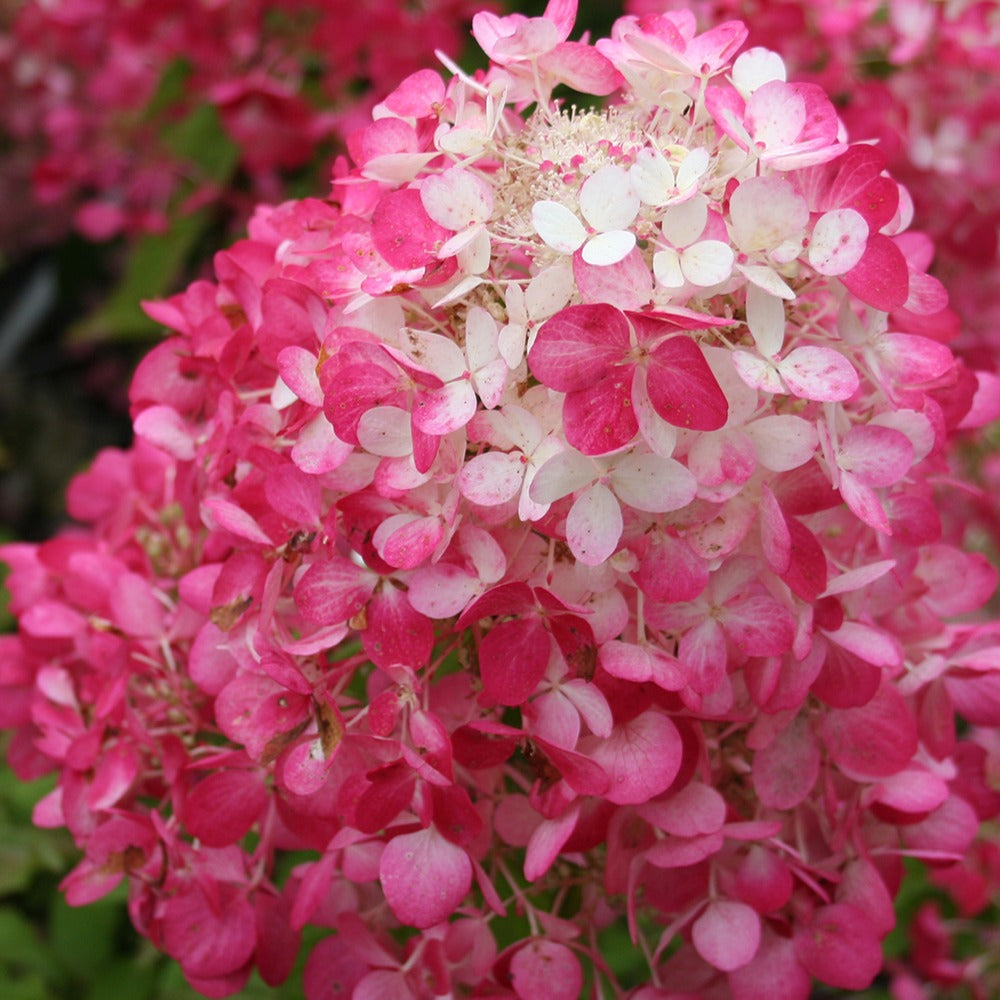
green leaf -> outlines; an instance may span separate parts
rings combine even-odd
[[[155,965],[140,965],[133,956],[122,956],[100,973],[90,984],[85,995],[87,1000],[153,1000],[158,970]]]
[[[49,919],[49,929],[52,951],[67,973],[75,979],[88,981],[110,963],[119,931],[125,918],[123,907],[117,900],[101,900],[84,907],[71,907],[60,893],[52,901]]]
[[[43,978],[36,973],[26,977],[10,978],[0,972],[0,995],[6,1000],[55,1000],[55,994],[49,990]]]
[[[40,972],[50,969],[52,964],[52,956],[41,940],[35,928],[27,918],[11,907],[0,907],[0,967],[8,971]]]

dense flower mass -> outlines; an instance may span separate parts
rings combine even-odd
[[[63,884],[70,902],[84,905],[127,879],[132,919],[209,996],[236,991],[255,967],[269,984],[288,976],[305,926],[328,928],[304,966],[308,998],[475,995],[575,1000],[586,983],[600,996],[806,999],[813,981],[860,991],[878,974],[906,857],[955,873],[1000,801],[988,780],[996,745],[955,724],[1000,725],[1000,633],[967,618],[992,596],[997,574],[983,557],[963,550],[939,512],[951,488],[949,440],[999,416],[999,380],[955,357],[946,290],[927,270],[933,242],[910,227],[913,203],[874,145],[853,143],[821,87],[790,80],[776,52],[746,45],[747,27],[729,20],[699,33],[689,12],[619,19],[608,39],[571,41],[576,2],[551,0],[543,17],[476,15],[472,29],[490,64],[474,76],[417,71],[378,105],[335,170],[330,196],[257,208],[246,239],[216,256],[215,277],[147,310],[173,333],[140,364],[131,388],[136,445],[103,453],[69,490],[69,512],[84,526],[41,545],[3,546],[20,633],[0,640],[1,723],[17,730],[10,761],[24,777],[57,769],[59,786],[37,807],[37,823],[70,828],[85,856]],[[622,923],[649,967],[642,982],[620,976],[604,932]],[[608,100],[603,108],[566,107],[552,93],[561,86]]]
[[[6,148],[0,161],[0,190],[9,188],[12,218],[0,221],[0,251],[46,241],[69,223],[91,240],[166,229],[169,217],[215,201],[240,214],[256,200],[282,197],[282,174],[304,166],[363,121],[373,102],[386,94],[405,74],[428,64],[435,47],[456,50],[472,12],[485,5],[467,0],[423,0],[412,4],[373,0],[361,4],[338,0],[137,0],[28,0],[0,13],[0,87],[6,97],[0,110],[0,138]],[[222,131],[212,132],[203,112],[211,108]],[[233,145],[225,163],[219,164],[220,139]],[[34,199],[26,203],[19,187],[29,180]]]

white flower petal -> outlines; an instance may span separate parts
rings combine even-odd
[[[532,222],[536,231],[545,243],[553,249],[568,254],[575,252],[586,240],[586,230],[575,214],[562,204],[554,201],[543,200],[535,203],[532,209]]]
[[[782,299],[765,290],[756,284],[752,283],[747,286],[746,297],[746,308],[747,324],[761,354],[769,358],[773,357],[780,351],[784,338],[786,319]]]
[[[698,483],[690,471],[678,461],[652,454],[633,454],[624,457],[616,464],[609,477],[614,491],[621,500],[635,509],[653,513],[659,513],[678,510],[690,503],[697,493]]]
[[[413,449],[409,413],[397,407],[387,406],[376,406],[366,411],[360,419],[357,430],[358,439],[362,447],[371,454],[386,457],[403,457],[411,454]]]
[[[608,232],[602,232],[593,237],[585,244],[582,255],[585,262],[592,265],[605,266],[618,263],[628,255],[636,244],[636,238],[634,232],[623,230],[616,230]]]
[[[576,289],[575,280],[571,266],[558,263],[538,273],[528,284],[523,293],[523,306],[526,311],[525,320],[529,318],[535,322],[550,317],[562,309],[569,301]],[[510,304],[508,299],[508,314],[514,323],[514,314],[510,312]]]
[[[830,276],[841,275],[852,269],[861,258],[867,245],[869,227],[863,216],[854,209],[844,208],[827,212],[818,219],[814,227],[808,250],[808,260],[818,273]]]
[[[576,500],[569,513],[566,524],[567,541],[574,556],[585,565],[598,566],[615,553],[623,527],[623,519],[619,503],[610,490],[601,483],[596,483]]]
[[[624,229],[633,222],[638,212],[640,202],[625,170],[612,164],[603,167],[585,181],[581,188],[579,196],[580,210],[590,226],[599,232]]]
[[[399,346],[415,366],[425,371],[432,372],[445,382],[459,377],[466,371],[466,357],[461,348],[450,338],[413,327],[404,327],[399,333]]]
[[[496,322],[486,310],[479,306],[473,306],[468,311],[465,328],[465,350],[470,369],[474,371],[488,364],[499,357],[498,344],[498,331]]]
[[[732,83],[746,100],[762,84],[775,80],[786,81],[787,71],[783,60],[779,54],[766,48],[757,46],[744,52],[735,61],[732,68]]]
[[[637,153],[635,162],[628,172],[633,188],[643,203],[651,205],[659,205],[666,202],[676,184],[673,171],[666,159],[657,150],[646,148]]]
[[[681,268],[680,257],[677,251],[671,248],[667,248],[654,253],[653,264],[653,271],[658,284],[667,288],[678,288],[683,287],[685,280]]]
[[[710,162],[710,155],[706,148],[700,147],[689,151],[677,170],[676,185],[679,191],[683,193],[694,186],[707,170]]]
[[[693,284],[702,287],[708,287],[725,281],[731,275],[734,258],[734,253],[728,244],[715,240],[705,240],[691,245],[682,252],[680,262],[681,269],[686,279]]]
[[[708,218],[708,199],[703,195],[699,195],[679,204],[673,205],[664,214],[661,225],[661,229],[666,240],[675,247],[685,247],[696,241],[703,234]]]
[[[795,299],[795,293],[774,269],[764,265],[745,265],[737,263],[736,267],[750,282],[773,295],[783,299],[791,300]]]
[[[594,480],[598,474],[593,460],[574,449],[566,449],[549,458],[538,470],[531,484],[530,497],[537,503],[551,503],[581,488]]]

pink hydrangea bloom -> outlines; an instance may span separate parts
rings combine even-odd
[[[328,930],[305,961],[306,997],[327,997],[332,981],[356,997],[577,995],[587,977],[616,995],[808,998],[813,981],[860,991],[878,974],[905,858],[960,864],[1000,804],[988,786],[982,741],[954,726],[958,714],[980,728],[1000,724],[998,632],[964,620],[990,600],[998,574],[938,511],[952,496],[947,464],[954,437],[991,418],[990,383],[947,347],[951,313],[927,285],[925,245],[908,233],[909,199],[869,146],[854,144],[819,87],[790,83],[778,54],[737,55],[747,28],[732,20],[699,34],[692,14],[620,19],[607,40],[570,42],[576,3],[552,0],[541,18],[477,18],[475,34],[492,59],[476,76],[412,74],[380,104],[336,167],[329,196],[258,207],[245,238],[216,257],[214,277],[146,310],[172,332],[140,365],[131,388],[136,445],[104,454],[70,487],[69,511],[83,526],[40,545],[5,545],[18,632],[0,644],[1,723],[15,731],[10,762],[24,778],[55,769],[59,784],[36,810],[39,824],[69,827],[84,855],[63,886],[82,905],[127,879],[132,919],[207,996],[235,992],[255,967],[269,984],[287,977],[307,925]],[[601,950],[601,930],[619,921],[649,965],[643,983],[619,981]],[[611,97],[604,109],[569,110],[551,96],[561,83]]]

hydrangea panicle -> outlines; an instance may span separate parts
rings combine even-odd
[[[608,40],[569,41],[577,4],[552,0],[541,17],[477,15],[473,31],[491,61],[480,74],[411,75],[378,106],[335,169],[329,196],[257,208],[246,239],[216,257],[216,276],[148,310],[174,334],[140,366],[132,390],[136,445],[103,455],[71,488],[70,510],[85,525],[40,546],[3,546],[20,633],[0,645],[0,678],[15,767],[25,777],[53,768],[60,778],[37,819],[69,828],[86,855],[64,884],[71,901],[84,904],[127,878],[134,922],[209,996],[237,991],[253,969],[280,982],[304,927],[329,929],[305,961],[305,995],[327,997],[332,981],[360,996],[537,995],[541,982],[569,998],[588,976],[607,995],[807,998],[813,981],[860,991],[879,973],[905,856],[956,865],[975,843],[979,823],[1000,813],[975,737],[953,726],[957,712],[983,728],[999,723],[997,630],[964,621],[989,601],[998,574],[938,511],[947,500],[950,441],[990,415],[976,403],[977,375],[955,357],[925,241],[910,238],[906,195],[868,146],[853,144],[819,86],[789,82],[780,55],[755,49],[737,58],[747,28],[731,20],[700,34],[690,13],[621,18]],[[620,981],[601,949],[601,930],[619,920],[649,964],[646,982]],[[552,93],[562,84],[610,100],[594,110],[566,109]]]

